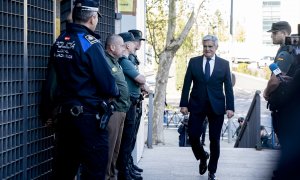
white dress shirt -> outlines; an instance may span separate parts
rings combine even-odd
[[[210,66],[210,77],[212,73],[214,68],[215,62],[215,55],[214,55],[209,62]],[[203,71],[205,75],[205,67],[207,60],[207,59],[204,55],[203,58]]]

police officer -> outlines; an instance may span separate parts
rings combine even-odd
[[[142,112],[142,105],[143,95],[148,93],[149,89],[147,85],[146,84],[140,87],[142,92],[139,97],[139,100],[136,107],[137,107],[137,111],[135,124],[133,136],[133,140],[131,146],[131,152],[133,151],[135,146],[137,135],[141,120]],[[139,70],[138,65],[139,67],[140,62],[136,54],[136,50],[140,50],[142,41],[145,41],[145,38],[142,37],[142,33],[141,31],[136,29],[132,29],[132,30],[127,31],[131,33],[132,33],[135,39],[134,44],[135,42],[135,51],[129,55],[129,60],[131,60],[134,65],[135,65],[137,70]],[[132,156],[130,155],[129,163],[129,167],[133,169],[134,171],[143,172],[143,169],[139,168],[138,166],[134,164]]]
[[[128,162],[130,158],[132,149],[131,147],[133,140],[133,135],[135,130],[136,112],[136,106],[139,100],[140,95],[141,91],[140,86],[144,85],[146,81],[145,77],[139,73],[136,67],[132,62],[132,61],[128,59],[129,54],[134,53],[136,47],[134,42],[135,40],[133,35],[129,32],[125,32],[118,34],[124,39],[125,45],[124,57],[119,59],[119,63],[123,70],[128,86],[130,97],[131,105],[128,112],[127,112],[125,121],[124,126],[122,138],[121,145],[117,162],[118,175],[118,179],[121,180],[138,179],[142,179],[141,175],[131,170],[129,166]]]
[[[118,34],[113,34],[107,37],[105,46],[108,63],[111,67],[112,73],[116,80],[117,85],[120,90],[120,98],[114,100],[115,107],[115,111],[111,117],[108,124],[109,142],[109,154],[108,159],[109,157],[108,164],[106,174],[106,180],[112,179],[116,179],[115,174],[116,163],[119,152],[123,130],[124,123],[126,115],[126,113],[129,109],[130,104],[128,86],[122,69],[118,62],[118,59],[123,56],[125,45],[123,39]]]
[[[273,23],[271,29],[266,32],[270,32],[272,33],[271,37],[273,41],[273,44],[277,44],[281,45],[275,57],[275,59],[274,63],[276,63],[280,69],[283,73],[283,74],[287,74],[289,70],[290,70],[293,63],[294,56],[293,56],[291,47],[287,45],[285,45],[285,38],[291,34],[291,27],[289,23],[285,21],[278,21],[280,22]],[[280,128],[278,123],[279,119],[278,110],[272,109],[271,110],[272,122],[274,130],[274,131],[280,141],[280,132],[279,130]],[[272,75],[265,89],[263,94],[264,98],[268,101],[272,92],[277,88],[273,82],[275,81],[271,80],[277,77],[273,74]]]
[[[98,114],[101,104],[112,98],[119,96],[119,91],[116,85],[115,80],[107,63],[105,54],[98,36],[94,32],[98,23],[98,18],[102,15],[98,12],[99,0],[76,0],[74,4],[72,18],[74,23],[67,24],[66,31],[60,35],[51,48],[49,66],[50,67],[47,82],[47,86],[45,95],[54,95],[51,103],[56,105],[58,110],[55,139],[56,138],[54,159],[53,164],[53,179],[73,180],[77,172],[80,164],[81,166],[81,179],[85,180],[104,180],[108,158],[108,133],[105,127],[100,128],[98,117],[103,114]]]
[[[300,156],[299,152],[300,150],[299,131],[300,123],[299,119],[300,115],[300,81],[300,54],[296,54],[294,59],[295,63],[293,64],[296,70],[290,81],[283,84],[277,80],[277,84],[278,83],[286,87],[288,93],[285,96],[285,100],[284,105],[280,111],[280,120],[284,121],[280,125],[283,127],[280,127],[281,137],[281,154],[280,158],[277,172],[273,178],[274,180],[291,179],[300,179],[299,169],[300,167]],[[283,78],[287,78],[284,75]],[[300,45],[299,43],[298,49]]]

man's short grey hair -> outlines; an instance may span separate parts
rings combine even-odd
[[[73,22],[81,22],[85,23],[91,18],[89,17],[96,16],[97,16],[97,12],[90,11],[84,10],[79,10],[81,9],[74,7],[76,8],[73,8],[72,16]]]
[[[205,40],[206,41],[210,41],[214,42],[214,45],[217,46],[218,46],[218,38],[216,36],[212,35],[207,35],[203,37],[202,42],[203,44]]]
[[[108,36],[105,43],[105,48],[108,49],[110,45],[112,45],[116,44],[116,43],[118,39],[118,38],[122,38],[122,37],[116,34],[112,34]]]

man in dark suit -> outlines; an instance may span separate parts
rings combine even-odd
[[[208,179],[212,180],[216,179],[215,174],[220,153],[220,136],[225,113],[229,119],[234,115],[234,101],[230,69],[228,61],[216,56],[215,53],[218,47],[218,40],[216,36],[210,35],[206,35],[203,39],[203,55],[195,57],[190,59],[186,73],[183,86],[180,104],[181,109],[179,110],[184,114],[188,114],[190,111],[188,127],[189,138],[193,152],[198,161],[200,158],[199,172],[202,176],[206,171],[208,167]],[[200,142],[200,136],[202,132],[202,124],[206,117],[208,118],[209,126],[210,152],[210,160],[207,167],[207,161],[209,158],[209,154],[204,149]],[[190,88],[193,81],[192,90],[190,94]],[[222,90],[224,86],[225,91]]]

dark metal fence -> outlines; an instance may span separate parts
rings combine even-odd
[[[0,179],[21,179],[25,180],[32,179],[49,179],[49,175],[51,171],[52,151],[53,140],[54,138],[53,134],[48,128],[44,127],[39,117],[39,113],[40,91],[45,77],[49,51],[54,39],[55,7],[55,0],[0,0]],[[109,34],[114,32],[114,1],[109,0],[105,1],[101,1],[102,5],[101,10],[104,15],[104,22],[100,21],[99,30],[104,38]]]
[[[260,145],[260,126],[261,118],[260,120],[261,115],[260,108],[260,91],[256,91],[251,104],[243,125],[236,141],[234,147],[239,148],[255,148],[259,143]]]

